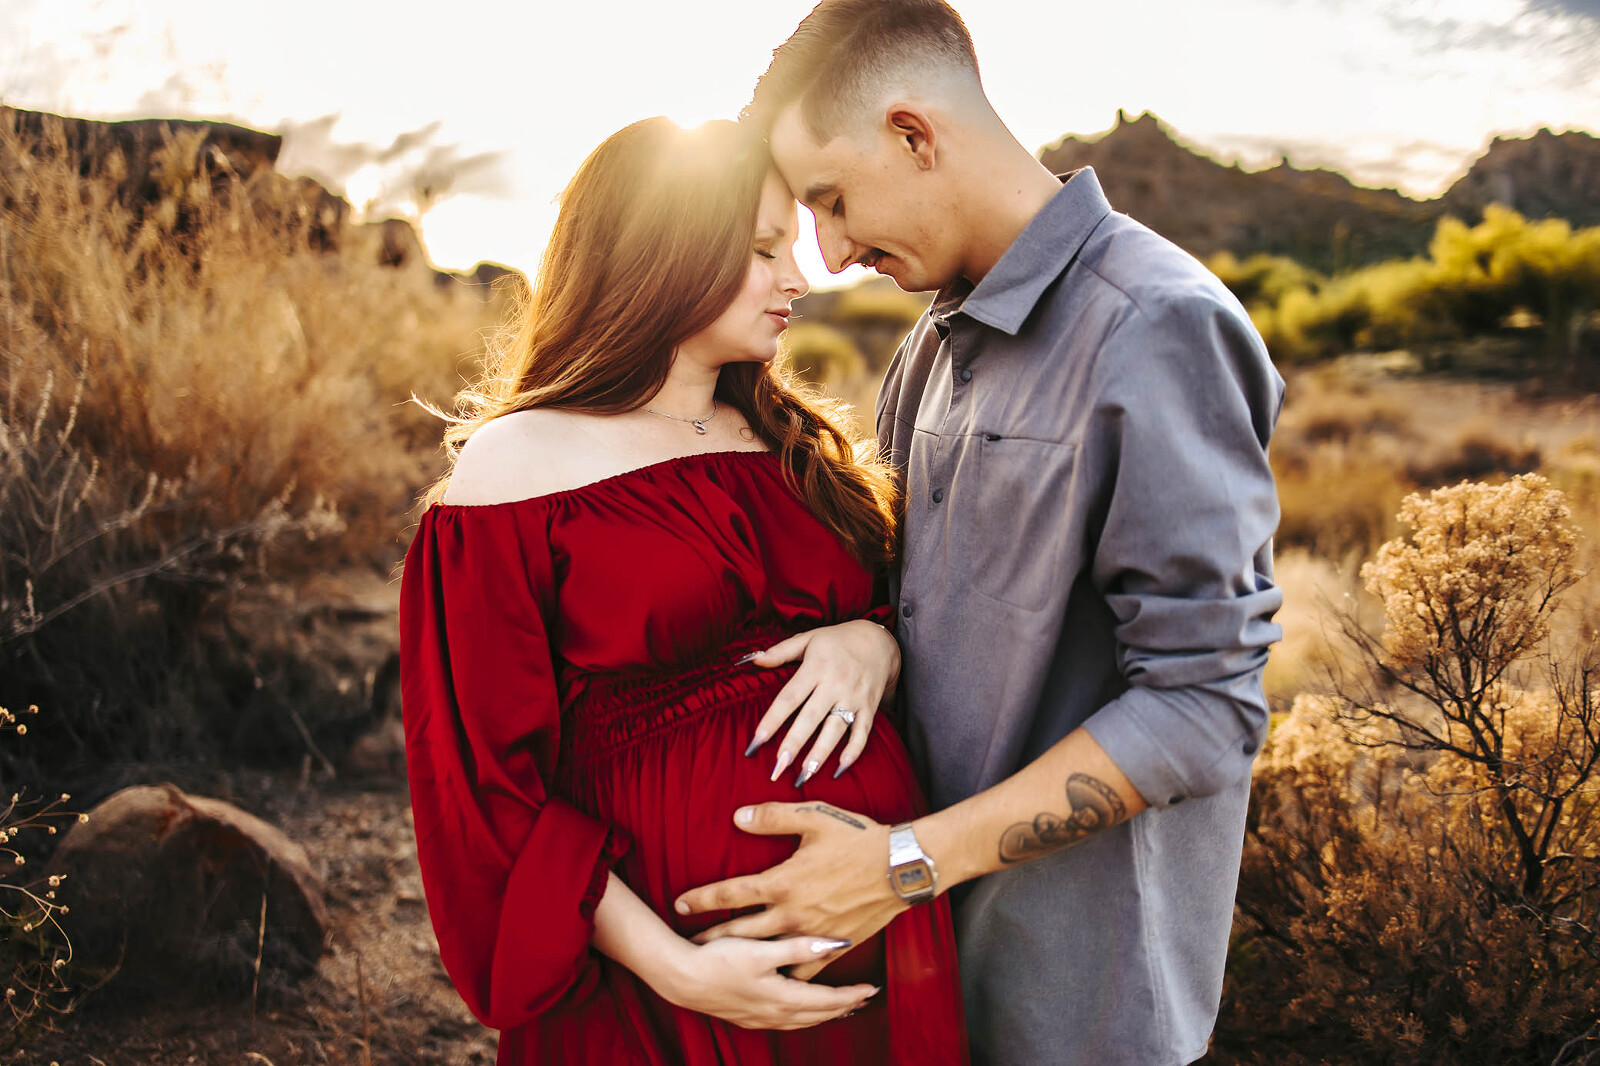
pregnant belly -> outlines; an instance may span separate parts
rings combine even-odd
[[[754,835],[737,829],[732,817],[739,806],[769,802],[824,804],[890,825],[922,813],[921,796],[900,738],[880,715],[862,757],[836,779],[837,753],[803,787],[795,788],[796,767],[771,782],[782,732],[751,757],[743,755],[758,722],[793,669],[772,670],[747,665],[714,667],[699,673],[589,695],[569,709],[568,742],[563,745],[561,788],[569,802],[595,817],[627,831],[633,842],[617,869],[628,885],[682,935],[690,935],[730,917],[728,912],[683,917],[672,909],[673,900],[685,890],[734,876],[762,871],[792,855],[799,838]],[[829,978],[841,980],[876,952],[868,948],[829,968]]]

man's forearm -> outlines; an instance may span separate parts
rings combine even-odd
[[[913,825],[920,845],[936,865],[938,888],[941,892],[961,882],[1059,850],[1144,810],[1149,805],[1092,736],[1082,728],[1072,732],[1019,772],[988,789],[950,807],[917,820]]]

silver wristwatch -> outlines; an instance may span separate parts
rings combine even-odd
[[[936,870],[933,862],[920,847],[909,821],[891,828],[889,836],[889,868],[888,875],[892,888],[908,904],[926,903],[934,899],[936,894]]]

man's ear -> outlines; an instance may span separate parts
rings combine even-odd
[[[885,115],[886,128],[919,169],[930,170],[936,162],[937,134],[931,117],[927,111],[910,104],[896,104],[889,107]]]

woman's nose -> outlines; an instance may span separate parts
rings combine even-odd
[[[786,269],[779,280],[780,291],[791,299],[795,299],[805,295],[809,290],[809,285],[803,273],[794,259],[790,257],[786,265]]]

